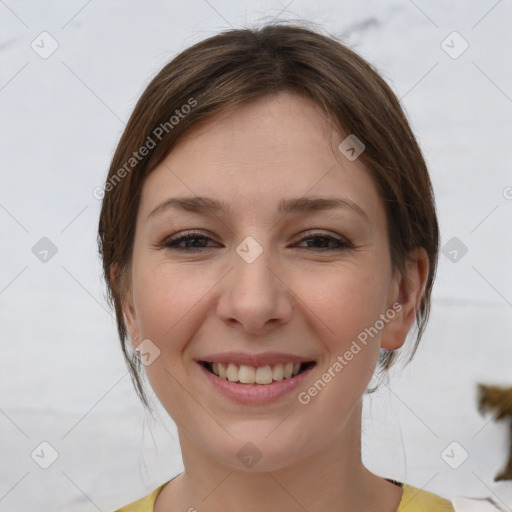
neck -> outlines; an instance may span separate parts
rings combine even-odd
[[[248,512],[266,510],[277,510],[318,512],[328,510],[346,511],[367,510],[396,511],[401,498],[401,489],[372,473],[365,468],[361,460],[361,421],[362,403],[358,402],[336,438],[327,442],[312,453],[298,459],[293,463],[272,471],[256,471],[257,465],[250,470],[242,470],[222,463],[208,455],[178,428],[185,470],[168,485],[158,497],[154,510],[206,510],[210,512],[243,510]],[[331,425],[325,429],[336,428]]]

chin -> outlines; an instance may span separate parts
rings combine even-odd
[[[212,441],[212,445],[209,451],[212,457],[232,470],[238,472],[253,473],[274,472],[295,464],[301,458],[305,456],[304,450],[297,451],[297,446],[304,446],[292,436],[280,434],[276,432],[266,437],[271,430],[264,429],[256,435],[233,436],[221,442]]]

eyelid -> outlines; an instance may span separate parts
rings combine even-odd
[[[300,234],[300,238],[301,240],[309,236],[316,236],[336,239],[342,241],[349,243],[349,240],[344,236],[324,230],[313,229],[309,229]]]

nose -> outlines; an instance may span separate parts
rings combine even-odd
[[[294,295],[291,289],[286,285],[286,279],[277,262],[272,260],[269,250],[264,250],[256,259],[250,263],[233,250],[233,268],[222,282],[221,296],[218,302],[217,311],[219,318],[235,327],[242,329],[249,333],[262,335],[269,330],[286,323],[290,320],[293,311]]]

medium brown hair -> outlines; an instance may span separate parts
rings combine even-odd
[[[420,305],[416,312],[417,336],[409,361],[415,353],[429,316],[431,292],[437,264],[439,236],[432,186],[423,156],[395,94],[370,64],[336,39],[306,27],[279,23],[252,29],[229,30],[204,40],[190,47],[171,60],[151,81],[138,101],[122,135],[112,160],[106,183],[99,223],[98,242],[110,303],[114,306],[122,349],[136,391],[145,406],[149,407],[140,375],[141,364],[138,358],[127,350],[127,332],[122,313],[122,298],[127,289],[138,209],[144,180],[172,149],[183,134],[199,123],[221,112],[230,111],[253,99],[283,91],[295,92],[315,102],[334,124],[348,134],[353,134],[366,145],[360,157],[370,171],[385,206],[392,267],[404,276],[408,251],[422,246],[429,256],[429,273]],[[389,369],[396,358],[395,351],[381,350],[378,367],[382,371]]]

